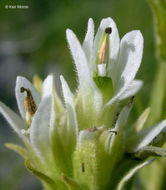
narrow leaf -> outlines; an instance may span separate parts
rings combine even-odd
[[[149,160],[142,163],[133,168],[128,172],[126,174],[120,181],[116,189],[118,190],[122,190],[125,185],[127,182],[138,170],[151,163],[154,159],[150,160]]]
[[[163,120],[163,121],[156,125],[143,131],[139,131],[141,132],[137,134],[130,137],[129,136],[126,143],[127,143],[126,145],[128,152],[137,152],[137,151],[145,146],[146,146],[158,135],[159,135],[166,126],[166,120]]]
[[[32,167],[29,160],[27,159],[25,163],[25,164],[27,168],[28,169],[36,176],[38,177],[43,181],[52,189],[58,189],[56,184],[51,178],[39,171]]]
[[[21,146],[16,144],[6,143],[5,146],[10,149],[16,152],[26,160],[27,158],[28,160],[28,153],[26,149]]]
[[[73,179],[68,177],[64,174],[62,174],[62,178],[66,184],[69,190],[82,190],[82,189],[77,182]]]
[[[18,135],[25,141],[27,142],[27,138],[21,133],[21,130],[24,129],[26,130],[27,128],[27,126],[24,120],[23,120],[14,112],[4,104],[1,101],[0,103],[0,111],[7,121]]]

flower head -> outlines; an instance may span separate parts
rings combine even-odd
[[[134,79],[141,62],[143,45],[143,39],[140,31],[133,31],[125,35],[120,42],[118,32],[115,24],[111,18],[107,18],[102,20],[96,35],[94,39],[94,26],[91,18],[88,23],[88,30],[82,46],[72,31],[67,29],[67,38],[73,57],[76,66],[79,82],[77,91],[74,95],[70,90],[63,76],[60,77],[61,80],[64,104],[57,95],[54,85],[54,80],[51,74],[42,82],[36,77],[33,85],[23,77],[17,77],[16,84],[16,98],[21,117],[15,113],[2,103],[0,103],[0,111],[4,116],[15,131],[23,140],[25,147],[11,144],[7,144],[8,147],[16,151],[25,158],[27,168],[33,173],[40,178],[46,189],[74,190],[109,189],[121,189],[129,178],[140,168],[151,162],[151,160],[144,160],[151,156],[166,156],[166,151],[156,146],[158,142],[154,138],[161,134],[166,125],[166,120],[164,120],[157,125],[148,129],[144,130],[143,127],[149,113],[149,109],[145,110],[135,123],[131,126],[128,126],[127,122],[133,103],[133,96],[119,114],[117,114],[118,102],[123,99],[132,96],[141,88],[143,82]],[[150,144],[155,146],[147,146]]]

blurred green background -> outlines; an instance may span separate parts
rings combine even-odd
[[[136,106],[133,110],[133,120],[143,109],[148,106],[149,97],[153,82],[157,64],[155,56],[155,48],[153,30],[152,14],[146,0],[88,0],[34,0],[1,0],[0,3],[0,100],[18,112],[14,93],[16,75],[21,75],[27,77],[30,81],[34,74],[38,74],[42,79],[51,72],[55,74],[56,86],[61,95],[60,86],[59,75],[63,74],[66,80],[70,82],[70,86],[74,92],[76,85],[76,77],[73,63],[66,41],[65,32],[66,28],[72,28],[82,43],[86,31],[88,18],[91,17],[94,19],[96,28],[97,29],[101,19],[105,17],[112,17],[115,21],[119,30],[120,37],[131,30],[140,29],[144,37],[144,54],[142,64],[136,78],[144,80],[144,86],[137,97]],[[15,153],[5,148],[3,143],[10,142],[19,143],[19,140],[0,114],[0,190],[37,190],[42,188],[38,180],[26,171],[23,160]],[[17,5],[15,4],[28,5],[30,9],[5,9],[5,5]]]

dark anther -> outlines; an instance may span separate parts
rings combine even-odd
[[[37,109],[37,107],[35,103],[30,90],[23,87],[21,87],[20,90],[21,94],[22,93],[26,92],[27,94],[26,99],[25,97],[24,104],[25,108],[31,117],[33,117],[33,116],[35,113]]]
[[[23,87],[21,87],[20,90],[21,93],[25,92],[27,90]]]
[[[112,32],[112,28],[111,27],[107,27],[105,30],[106,35],[107,34],[111,34]]]

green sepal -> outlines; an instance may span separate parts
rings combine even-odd
[[[70,144],[68,144],[68,139],[67,134],[68,134],[66,130],[67,130],[65,126],[56,126],[50,134],[50,140],[52,151],[57,168],[60,172],[64,173],[70,177],[72,176],[72,155],[73,147],[70,146]]]
[[[73,162],[74,173],[74,177],[78,182],[84,190],[87,190],[96,189],[100,186],[100,189],[105,189],[109,188],[108,183],[109,185],[110,177],[110,171],[109,169],[111,160],[108,151],[108,143],[110,135],[110,131],[109,133],[106,128],[103,127],[97,128],[94,127],[80,132],[80,135],[79,135],[77,147],[74,153]]]
[[[126,129],[126,124],[132,107],[132,103],[133,99],[130,99],[130,101],[127,106],[124,107],[119,116],[115,125],[114,131],[115,130],[117,132],[117,136],[116,134],[114,135],[113,136],[110,143],[109,152],[111,160],[110,164],[111,168],[111,171],[109,172],[113,172],[114,168],[114,167],[118,161],[122,158],[123,154],[124,154],[125,148],[124,143],[125,145],[126,137],[124,132]]]
[[[82,189],[77,182],[73,179],[69,177],[68,177],[64,174],[62,174],[62,178],[63,180],[67,186],[69,190],[82,190]]]
[[[153,146],[146,146],[144,147],[137,152],[133,153],[130,154],[131,158],[137,159],[141,159],[142,160],[148,158],[149,156],[153,156],[166,157],[166,149],[161,148]]]
[[[132,127],[136,129],[137,132],[141,131],[143,129],[145,122],[146,122],[150,112],[150,108],[148,108],[150,107],[146,108],[142,114],[141,114],[137,120],[133,125]]]
[[[127,186],[130,180],[138,170],[144,167],[154,161],[154,159],[149,160],[145,161],[139,161],[135,160],[127,159],[124,158],[117,168],[114,174],[115,174],[112,179],[112,186],[110,186],[110,189],[121,190],[128,189]]]
[[[97,76],[97,74],[94,74],[93,79],[97,86],[101,92],[103,96],[103,102],[104,104],[108,102],[111,98],[113,95],[113,87],[112,80],[111,78],[106,76],[102,77],[103,76]]]
[[[19,145],[14,144],[10,143],[6,143],[5,146],[10,149],[16,152],[22,157],[25,159],[29,158],[28,157],[28,153],[26,149]]]
[[[36,176],[45,183],[47,184],[47,186],[51,189],[49,190],[53,189],[51,190],[57,189],[57,185],[55,183],[51,178],[39,171],[38,171],[32,167],[29,159],[28,158],[25,162],[25,164],[28,170],[29,170]]]

